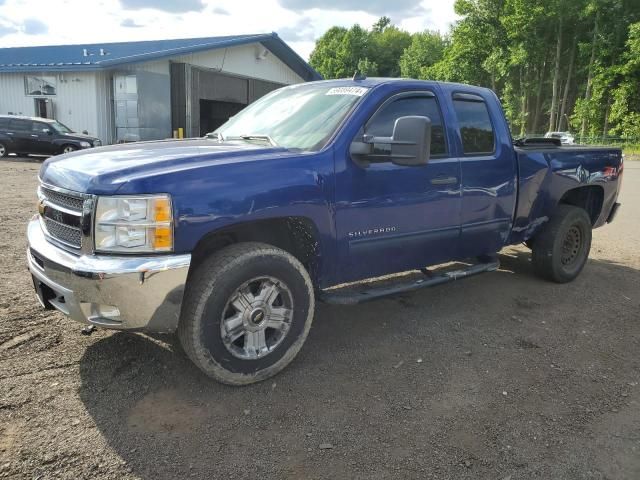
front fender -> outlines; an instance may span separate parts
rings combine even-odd
[[[333,158],[331,152],[325,152],[268,159],[250,160],[161,173],[142,179],[145,186],[152,186],[155,192],[166,192],[172,195],[175,223],[175,253],[191,253],[200,240],[211,233],[243,223],[282,217],[304,217],[314,224],[318,234],[319,247],[323,255],[332,255],[335,248],[335,234],[332,207],[334,197]],[[119,194],[131,192],[142,193],[145,187],[129,184],[119,190]],[[333,272],[325,271],[321,275],[327,279]]]

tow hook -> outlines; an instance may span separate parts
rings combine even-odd
[[[92,325],[90,325],[83,327],[81,330],[81,334],[86,336],[90,336],[96,329],[96,326]]]

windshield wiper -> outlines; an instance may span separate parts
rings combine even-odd
[[[243,134],[238,137],[244,140],[265,140],[269,142],[273,147],[278,146],[278,145],[270,136],[261,134]]]

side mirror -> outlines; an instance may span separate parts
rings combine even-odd
[[[391,137],[379,137],[364,135],[361,141],[353,141],[350,147],[350,152],[358,161],[366,163],[380,161],[379,159],[388,159],[395,164],[405,166],[420,166],[428,163],[430,154],[431,136],[431,120],[425,116],[406,116],[396,119]],[[379,153],[375,150],[382,150],[377,146],[384,146],[389,145],[389,152]]]
[[[54,132],[50,129],[46,128],[44,130],[43,128],[43,133],[47,134],[48,135],[52,135],[53,133]]]

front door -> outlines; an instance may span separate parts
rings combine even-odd
[[[431,158],[427,165],[411,167],[396,165],[383,155],[366,165],[347,157],[345,173],[337,176],[336,230],[341,261],[337,273],[339,279],[347,281],[423,267],[456,257],[459,243],[461,198],[460,191],[460,160],[451,154],[439,104],[433,91],[421,90],[395,95],[386,100],[364,125],[360,133],[376,136],[391,136],[396,119],[405,116],[428,116],[432,123]],[[385,153],[376,146],[376,153]]]
[[[52,141],[54,133],[50,125],[42,122],[34,121],[32,124],[32,129],[30,133],[30,143],[32,146],[30,153],[43,154],[52,154],[56,153],[54,150],[54,145]]]

